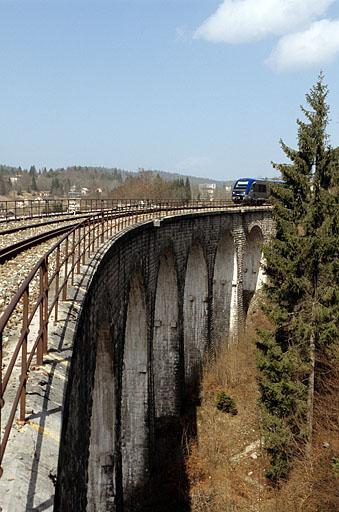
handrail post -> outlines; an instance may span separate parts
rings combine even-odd
[[[84,224],[83,227],[83,234],[82,232],[83,238],[82,255],[82,264],[85,265],[86,261],[86,224]]]
[[[68,250],[69,242],[68,235],[65,241],[65,256],[64,275],[64,281],[62,295],[62,300],[66,300],[67,298],[67,293],[68,275],[67,277],[68,271]]]
[[[44,262],[42,266],[43,293],[43,314],[44,318],[43,329],[43,341],[42,345],[44,354],[47,354],[48,348],[48,258],[45,258]]]
[[[22,343],[21,352],[21,371],[20,380],[23,385],[20,398],[20,406],[18,423],[22,425],[25,423],[26,415],[26,396],[27,374],[27,346],[29,329],[28,328],[29,301],[29,284],[23,295],[23,311],[22,332],[24,336]]]
[[[56,259],[56,265],[55,286],[55,298],[54,319],[54,323],[56,324],[58,320],[58,316],[59,296],[59,290],[60,270],[60,246],[59,244],[57,248]]]
[[[44,338],[44,299],[43,301],[44,292],[43,269],[41,265],[40,269],[39,284],[39,302],[40,300],[39,309],[39,340],[37,346],[36,360],[38,366],[42,366],[43,362],[44,341],[43,336]]]
[[[97,231],[96,238],[97,244],[96,242],[96,247],[98,248],[100,244],[101,232],[101,223],[98,218],[98,220],[95,224],[96,230]]]
[[[101,221],[101,243],[104,243],[104,223],[105,219],[104,218],[104,214],[102,210]]]
[[[2,447],[1,424],[2,426],[1,419],[2,415],[1,411],[4,406],[4,402],[2,388],[3,388],[2,383],[2,369],[3,349],[3,334],[4,333],[0,332],[0,458],[0,477],[1,479],[3,473],[3,469],[1,465],[2,459],[2,450],[1,445]]]
[[[91,255],[91,234],[92,236],[91,229],[91,224],[89,220],[88,223],[88,257],[92,256]]]
[[[73,230],[72,235],[72,254],[71,263],[72,267],[71,274],[71,281],[72,287],[74,284],[74,277],[75,259],[75,230]]]
[[[95,250],[95,223],[91,223],[93,224],[89,224],[89,230],[92,236],[92,238],[91,251],[94,252]],[[91,226],[93,227],[92,232],[91,230]]]
[[[80,270],[81,256],[81,227],[79,227],[78,231],[77,229],[78,235],[78,242],[77,247],[78,245],[77,265],[77,274],[80,274]]]

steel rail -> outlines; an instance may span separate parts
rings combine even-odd
[[[78,223],[64,226],[42,233],[33,236],[15,243],[0,249],[0,263],[2,264],[10,259],[27,250],[43,242],[60,235],[66,233],[76,226],[78,225]]]
[[[79,197],[74,198],[60,199],[19,200],[0,201],[0,222],[10,222],[14,220],[28,219],[46,217],[53,215],[58,215],[73,214],[76,212],[97,212],[103,209],[112,209],[117,205],[122,203],[128,200],[121,200],[105,198],[95,199],[90,199]]]
[[[48,225],[52,225],[57,223],[68,222],[72,220],[79,219],[88,218],[94,215],[92,212],[87,214],[83,214],[79,215],[69,214],[69,218],[61,218],[44,222],[41,222],[33,224],[25,224],[8,229],[4,230],[0,230],[0,236],[6,235],[13,234],[20,231],[42,227]],[[17,220],[12,222],[18,222]]]

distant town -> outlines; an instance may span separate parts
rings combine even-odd
[[[175,173],[140,169],[137,173],[116,168],[88,167],[75,166],[59,169],[38,169],[33,165],[28,169],[0,165],[0,201],[14,200],[24,202],[33,200],[38,202],[43,200],[60,198],[74,200],[81,198],[95,199],[104,198],[116,198],[185,200],[193,199],[212,200],[217,199],[230,198],[232,182],[228,180],[224,182],[190,176],[185,177]]]

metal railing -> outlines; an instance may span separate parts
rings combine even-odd
[[[87,263],[103,243],[120,231],[136,222],[145,221],[169,215],[178,215],[193,211],[225,209],[230,206],[222,202],[216,203],[191,202],[184,205],[177,202],[168,202],[145,206],[141,204],[121,207],[125,211],[106,210],[82,221],[54,244],[38,261],[22,283],[0,318],[0,470],[0,478],[3,472],[2,463],[9,436],[18,410],[18,424],[24,424],[26,420],[26,390],[27,384],[34,357],[36,366],[43,366],[44,356],[48,351],[48,330],[51,319],[56,323],[59,318],[59,302],[67,300],[69,287],[75,284],[75,276],[81,274],[81,266]],[[6,334],[7,330],[13,329],[12,323],[21,327],[12,353],[4,354],[10,338]],[[6,392],[9,388],[9,382],[14,383],[13,369],[19,365],[20,369],[19,383],[7,406],[5,400]],[[4,431],[1,436],[1,419],[5,419]],[[6,418],[3,417],[6,408]]]
[[[112,199],[108,198],[90,199],[81,197],[64,199],[49,199],[39,198],[28,200],[24,199],[20,200],[0,201],[0,222],[6,222],[18,219],[30,219],[36,217],[44,217],[80,213],[96,212],[104,210],[109,210],[135,207],[138,208],[147,208],[160,203],[155,200],[125,199]],[[201,201],[200,203],[210,205],[224,203],[225,205],[225,200],[219,201]],[[172,204],[179,201],[166,201],[162,200],[161,203]],[[185,205],[185,200],[180,202]]]
[[[98,211],[105,209],[114,209],[128,202],[126,201],[120,201],[113,199],[88,199],[82,198],[70,199],[50,199],[40,198],[27,200],[25,199],[20,200],[0,201],[0,220],[4,222],[23,218],[28,219],[36,217],[47,217],[53,215],[73,214],[76,213]]]

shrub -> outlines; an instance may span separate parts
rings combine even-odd
[[[335,476],[339,476],[339,457],[333,457],[332,460],[332,465],[334,472],[337,475]]]
[[[223,391],[218,391],[216,394],[216,406],[218,410],[228,413],[234,416],[238,413],[235,401]]]

